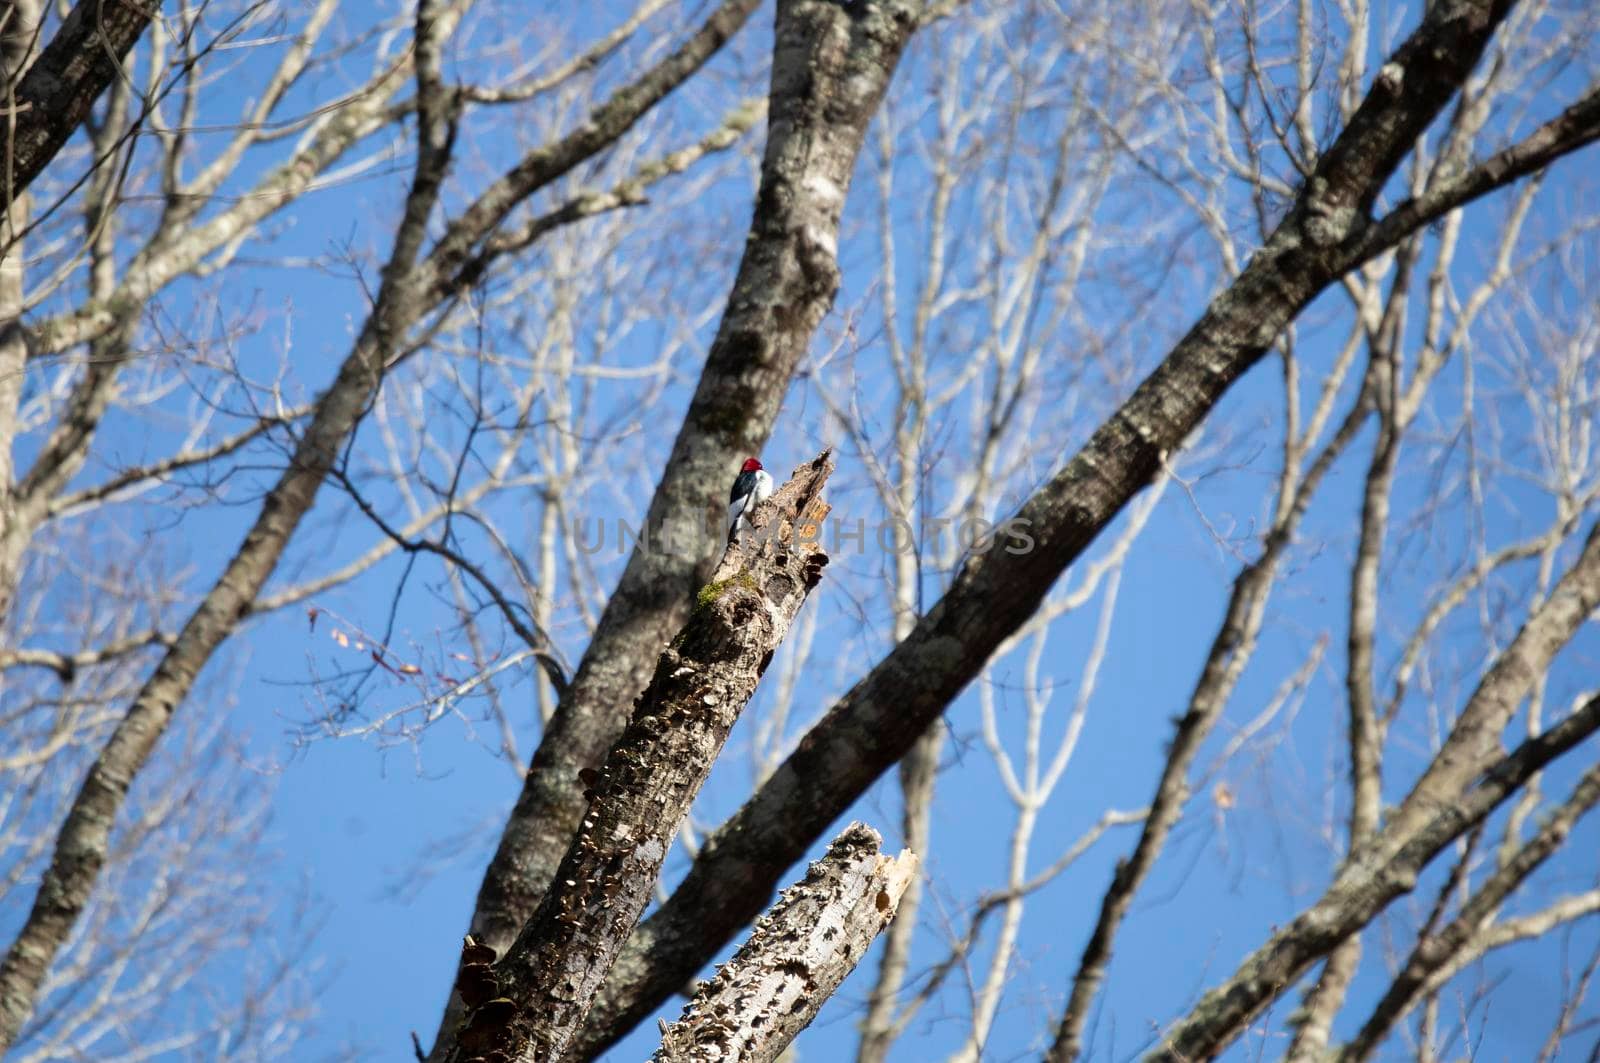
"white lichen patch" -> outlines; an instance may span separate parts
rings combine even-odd
[[[802,238],[811,246],[822,250],[832,257],[837,257],[837,244],[835,234],[815,225],[805,225],[801,232]]]
[[[820,205],[830,209],[838,208],[844,202],[844,193],[838,184],[824,175],[811,173],[803,180],[802,189]]]

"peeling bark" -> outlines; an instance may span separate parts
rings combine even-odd
[[[633,718],[597,773],[584,773],[590,789],[587,811],[546,896],[492,973],[503,994],[466,1011],[451,1059],[501,1058],[544,1063],[561,1059],[619,951],[649,901],[672,838],[709,773],[731,729],[828,561],[817,540],[829,509],[820,494],[834,466],[827,452],[803,467],[755,512],[753,523],[727,551],[686,624],[660,656],[652,680],[635,704]]]
[[[880,853],[881,836],[862,823],[853,823],[837,836],[825,855],[810,866],[804,879],[787,889],[730,961],[720,967],[713,979],[702,984],[678,1021],[667,1027],[653,1063],[710,1063],[721,1060],[762,1063],[776,1060],[797,1034],[807,1026],[856,965],[877,936],[895,917],[901,897],[917,877],[918,857],[908,849],[895,858]]]

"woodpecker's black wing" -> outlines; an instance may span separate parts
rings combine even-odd
[[[756,471],[740,472],[732,486],[729,501],[730,506],[742,497],[750,494],[754,487],[757,476]]]

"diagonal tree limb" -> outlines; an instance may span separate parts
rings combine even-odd
[[[1386,855],[1370,849],[1353,858],[1320,898],[1253,952],[1226,982],[1207,993],[1189,1014],[1167,1032],[1147,1060],[1169,1063],[1211,1058],[1222,1051],[1262,1009],[1294,983],[1320,958],[1383,911],[1393,900],[1413,889],[1420,873],[1444,848],[1473,829],[1544,767],[1600,730],[1600,699],[1593,697],[1545,734],[1529,739],[1492,766],[1469,792],[1433,817],[1398,850]]]
[[[1538,171],[1558,159],[1600,139],[1600,87],[1595,88],[1520,142],[1501,151],[1453,180],[1433,186],[1421,195],[1405,200],[1379,220],[1365,228],[1345,250],[1349,256],[1365,260],[1400,242],[1406,235],[1485,194]]]
[[[570,686],[547,726],[477,895],[469,932],[494,950],[504,950],[538,904],[585,808],[577,773],[597,764],[626,724],[626,707],[646,684],[659,652],[687,616],[695,590],[705,580],[707,501],[718,497],[742,457],[759,452],[776,418],[789,382],[840,283],[835,255],[839,221],[862,138],[916,24],[914,4],[891,0],[848,6],[817,0],[796,1],[778,5],[766,149],[751,230],[716,338],[644,521],[654,541],[673,545],[671,550],[636,548],[598,624]],[[430,1060],[445,1060],[460,1006],[451,996]]]
[[[1382,832],[1369,843],[1373,849],[1391,851],[1406,843],[1413,832],[1441,808],[1449,805],[1498,753],[1504,729],[1543,671],[1600,604],[1600,526],[1598,522],[1589,532],[1582,553],[1523,624],[1513,640],[1486,671],[1423,774],[1389,816]]]
[[[1558,927],[1575,922],[1600,912],[1600,889],[1591,889],[1580,893],[1566,896],[1546,907],[1528,914],[1492,922],[1479,930],[1446,961],[1430,973],[1418,995],[1423,1001],[1434,995],[1469,965],[1483,958],[1489,952],[1545,935]]]
[[[1455,961],[1511,894],[1566,840],[1576,823],[1600,801],[1600,766],[1587,771],[1569,796],[1545,820],[1536,834],[1470,896],[1454,920],[1436,932],[1425,931],[1359,1033],[1336,1052],[1337,1063],[1358,1063],[1370,1057],[1398,1021],[1417,1003],[1437,972]]]
[[[503,994],[470,1007],[457,1033],[452,1059],[462,1061],[490,1056],[536,1063],[559,1060],[593,1002],[600,985],[649,900],[672,839],[713,766],[731,730],[828,561],[817,541],[829,508],[820,495],[834,467],[828,452],[800,468],[755,514],[753,524],[727,550],[714,579],[702,591],[688,621],[659,659],[651,682],[635,704],[633,718],[597,773],[584,773],[592,789],[585,816],[546,895],[492,973]]]
[[[881,930],[895,917],[899,901],[917,873],[918,857],[908,849],[895,858],[880,853],[881,835],[863,824],[854,822],[835,838],[826,854],[811,866],[803,880],[788,888],[729,962],[723,965],[712,980],[702,984],[678,1021],[665,1029],[653,1063],[711,1063],[724,1060],[745,1063],[772,1063],[810,1022],[863,956]]]
[[[160,7],[160,0],[79,0],[15,89],[10,105],[14,122],[6,129],[5,172],[0,177],[0,186],[6,207],[33,182],[81,125],[98,97],[117,77],[127,77],[121,64]]]

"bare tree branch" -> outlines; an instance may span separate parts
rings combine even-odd
[[[1248,957],[1227,981],[1207,993],[1189,1014],[1165,1033],[1159,1047],[1146,1058],[1171,1063],[1207,1057],[1221,1051],[1265,1005],[1287,989],[1319,958],[1372,919],[1392,901],[1413,888],[1421,871],[1449,844],[1476,826],[1541,769],[1600,729],[1600,698],[1592,698],[1545,734],[1528,740],[1493,765],[1457,803],[1438,812],[1397,850],[1384,853],[1369,848],[1350,862],[1319,900],[1278,931]]]

